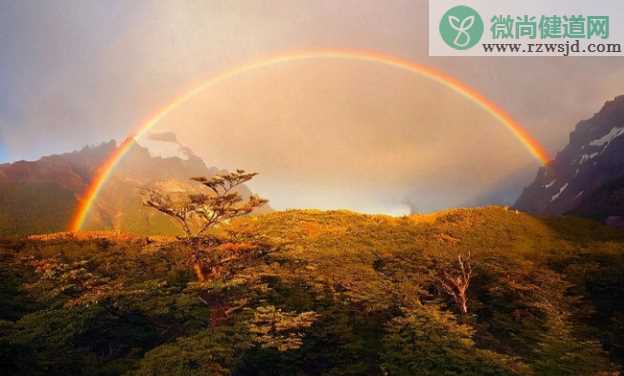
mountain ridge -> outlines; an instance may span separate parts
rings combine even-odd
[[[606,102],[600,110],[590,118],[579,122],[569,136],[569,142],[550,163],[539,169],[534,181],[525,188],[515,204],[516,208],[535,214],[548,215],[560,215],[570,213],[602,219],[616,215],[623,215],[624,206],[604,210],[599,213],[584,208],[596,203],[593,193],[624,176],[624,137],[620,137],[624,134],[624,96],[620,96]]]
[[[0,205],[3,209],[0,213],[0,235],[25,235],[61,231],[65,230],[82,195],[94,177],[98,168],[117,148],[117,142],[112,140],[93,146],[86,146],[79,150],[60,154],[45,156],[35,161],[18,161],[11,163],[0,164]],[[107,181],[98,196],[84,225],[84,229],[99,230],[132,231],[142,234],[163,233],[173,235],[180,233],[176,223],[160,214],[141,205],[141,188],[154,187],[165,190],[177,186],[177,190],[194,191],[198,186],[188,179],[195,176],[212,176],[223,171],[208,165],[186,147],[184,159],[176,156],[164,157],[153,155],[149,149],[135,143],[115,168],[114,173]],[[246,198],[252,192],[243,185],[238,191]]]

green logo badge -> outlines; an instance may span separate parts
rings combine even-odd
[[[470,7],[461,5],[449,9],[443,16],[440,22],[439,30],[442,37],[446,44],[455,49],[460,50],[464,50],[472,47],[480,41],[484,31],[484,24],[482,19],[478,13]]]

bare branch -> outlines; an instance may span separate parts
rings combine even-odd
[[[470,252],[466,258],[464,258],[459,254],[457,258],[457,265],[459,270],[453,273],[443,269],[438,271],[435,278],[439,286],[445,292],[452,297],[455,303],[463,315],[467,314],[468,310],[468,300],[467,293],[472,277],[472,269],[470,257]]]

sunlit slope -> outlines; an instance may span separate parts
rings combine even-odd
[[[267,256],[199,285],[189,267],[184,245],[173,237],[150,237],[103,232],[63,233],[14,241],[0,241],[0,359],[11,374],[123,374],[246,375],[251,374],[366,375],[588,375],[617,369],[624,364],[624,233],[591,221],[572,218],[542,219],[499,207],[459,210],[402,218],[363,215],[345,211],[295,210],[241,218],[218,229],[216,236],[260,236],[279,246]],[[468,292],[468,315],[460,315],[453,300],[439,289],[435,275],[450,268],[458,254],[469,256],[474,273]],[[315,322],[293,333],[294,337],[281,337],[268,328],[268,337],[259,336],[257,318],[269,312],[284,319],[282,330],[298,323],[289,320],[303,312]],[[281,341],[296,340],[280,350],[261,341]]]

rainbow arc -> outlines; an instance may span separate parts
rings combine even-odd
[[[240,75],[266,67],[298,61],[324,59],[332,59],[367,62],[388,66],[424,76],[456,92],[477,105],[489,113],[511,132],[515,138],[521,142],[530,154],[543,164],[547,163],[550,159],[549,155],[536,139],[531,136],[526,130],[501,108],[468,85],[437,69],[378,52],[357,50],[305,50],[307,51],[292,52],[263,59],[227,70],[208,79],[176,98],[168,104],[160,109],[137,127],[98,168],[92,180],[82,196],[70,222],[69,231],[80,231],[95,201],[116,167],[138,139],[155,126],[169,114],[204,91],[214,85]]]

